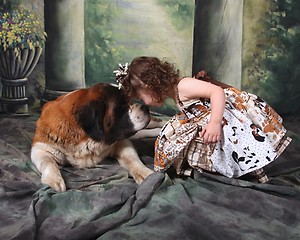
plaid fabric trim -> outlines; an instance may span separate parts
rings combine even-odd
[[[255,170],[249,174],[253,175],[251,176],[255,176],[260,183],[265,183],[269,181],[269,179],[265,172],[264,172],[263,168],[261,168],[256,170]]]
[[[215,172],[211,159],[211,156],[213,152],[214,148],[215,145],[211,144],[204,144],[203,139],[199,137],[198,137],[194,139],[193,139],[190,144],[187,150],[186,156],[187,162],[188,160],[189,165],[198,170],[201,169],[212,172]]]
[[[286,135],[281,139],[281,140],[279,144],[278,145],[275,150],[277,153],[276,159],[277,158],[283,153],[283,152],[290,143],[292,140],[291,138]]]

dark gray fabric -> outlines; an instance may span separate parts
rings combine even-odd
[[[248,240],[252,239],[277,240],[285,239],[289,240],[300,239],[300,170],[298,146],[300,142],[296,135],[286,152],[277,160],[265,169],[271,179],[268,184],[259,184],[253,179],[230,179],[217,175],[206,173],[195,173],[193,178],[186,178],[170,177],[166,174],[157,173],[151,174],[139,187],[129,175],[126,170],[119,166],[114,159],[107,159],[103,164],[91,169],[78,170],[71,167],[63,167],[62,172],[67,184],[68,192],[58,193],[40,183],[40,177],[29,159],[30,143],[34,128],[34,120],[28,121],[10,119],[5,121],[0,119],[1,126],[0,143],[0,236],[0,240],[13,239],[79,239],[165,239],[226,240],[231,239]],[[141,154],[143,160],[148,166],[152,167],[153,156],[149,144],[143,141],[134,142]]]

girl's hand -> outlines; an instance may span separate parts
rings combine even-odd
[[[222,134],[222,127],[220,123],[213,122],[209,122],[202,130],[200,134],[200,137],[203,137],[204,141],[205,144],[210,143],[215,143],[221,140]]]

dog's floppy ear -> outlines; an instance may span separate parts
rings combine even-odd
[[[103,121],[106,110],[106,104],[102,101],[92,101],[87,104],[82,106],[75,112],[75,117],[78,123],[88,136],[95,140],[99,141],[104,139],[104,136]]]

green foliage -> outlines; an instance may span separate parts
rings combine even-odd
[[[171,17],[174,25],[178,30],[183,30],[188,26],[193,25],[194,19],[194,14],[195,4],[194,0],[185,0],[187,1],[179,0],[157,0],[158,4],[159,4],[165,8],[165,9]]]
[[[300,84],[299,80],[300,75],[299,62],[300,50],[299,46],[300,40],[300,2],[296,0],[283,0],[261,1],[259,7],[249,5],[254,2],[250,0],[245,2],[250,10],[249,16],[254,16],[254,22],[258,24],[252,24],[246,23],[246,27],[243,31],[246,36],[244,40],[244,56],[243,63],[245,69],[242,88],[258,95],[263,98],[279,112],[282,114],[295,112],[300,108],[299,93]],[[256,9],[258,10],[258,15],[250,13]]]
[[[2,0],[0,3],[0,10],[1,14],[3,12],[10,12],[15,9],[17,9],[20,3],[20,0]]]
[[[290,113],[295,112],[300,109],[300,29],[300,1],[296,0],[274,0],[274,10],[269,12],[269,18],[267,18],[267,24],[269,31],[267,31],[268,37],[273,40],[268,47],[264,51],[265,57],[262,63],[262,67],[264,70],[262,85],[263,90],[267,93],[265,99],[281,113]]]
[[[85,72],[86,82],[88,86],[98,82],[115,82],[114,76],[112,71],[120,61],[120,57],[122,54],[122,49],[115,47],[114,35],[112,31],[112,20],[117,16],[116,2],[109,0],[90,0],[85,2]]]
[[[144,16],[135,16],[129,18],[125,9],[120,7],[123,3],[116,0],[86,0],[85,4],[85,76],[87,85],[91,85],[97,82],[115,82],[115,77],[112,72],[118,65],[118,63],[124,63],[124,59],[131,59],[131,56],[141,55],[149,45],[157,43],[151,41],[152,38],[147,38],[145,44],[144,41],[145,36],[135,35],[136,31],[134,27],[141,23],[134,24],[126,22],[124,23],[120,20],[127,18],[128,21],[138,21],[139,18]],[[192,31],[186,26],[193,26],[194,10],[194,0],[188,0],[184,1],[180,0],[172,0],[172,1],[158,0],[164,10],[168,13],[167,17],[172,19],[174,26],[178,29],[178,33],[187,35],[186,31]],[[176,111],[173,101],[168,99],[163,107],[154,110],[156,111],[163,112],[169,115],[173,115]],[[126,1],[130,8],[134,1],[129,3]],[[131,43],[126,45],[127,37]],[[164,43],[158,43],[163,47]],[[115,26],[116,22],[121,24]],[[142,45],[137,45],[137,43],[142,43]],[[124,45],[122,41],[126,41]],[[131,25],[127,30],[128,25]]]

